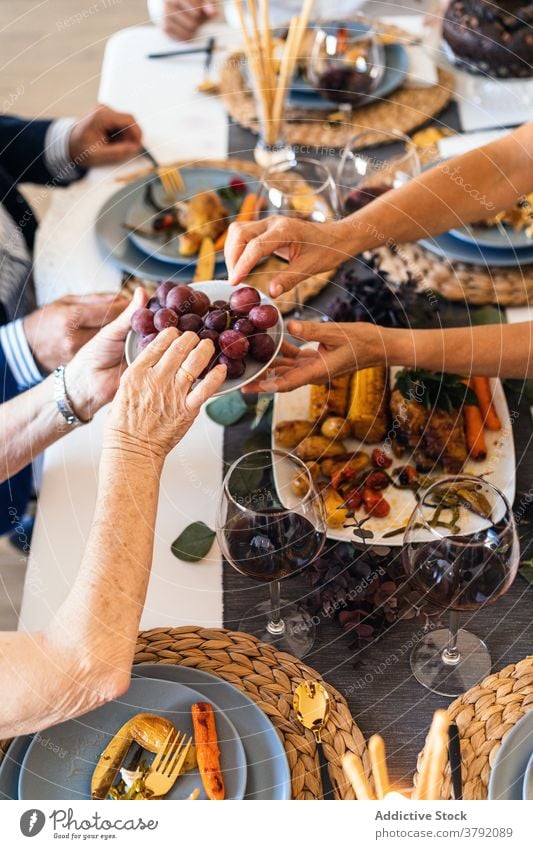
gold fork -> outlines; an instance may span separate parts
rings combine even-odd
[[[192,743],[192,737],[186,743],[186,734],[181,734],[174,729],[167,736],[161,749],[155,758],[145,779],[144,788],[144,794],[147,798],[165,796],[172,788],[180,773]]]
[[[169,201],[174,202],[178,193],[184,191],[186,187],[182,176],[179,169],[174,165],[170,165],[166,166],[160,165],[151,152],[144,147],[141,152],[144,156],[148,158],[156,170],[158,176]]]

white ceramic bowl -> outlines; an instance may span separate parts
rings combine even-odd
[[[258,363],[250,357],[247,359],[246,370],[242,377],[235,379],[227,379],[217,395],[222,395],[240,389],[255,379],[265,371],[276,357],[280,349],[283,337],[283,322],[278,310],[278,323],[266,332],[274,339],[275,346],[273,355],[268,362]],[[227,281],[215,280],[189,284],[191,287],[207,294],[211,301],[220,300],[229,300],[230,295],[238,288],[230,285]],[[129,366],[137,356],[137,342],[138,334],[131,329],[126,339],[125,348],[125,356]],[[267,295],[261,293],[261,304],[271,304],[275,306],[272,301]]]

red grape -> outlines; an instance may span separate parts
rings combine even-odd
[[[206,329],[214,330],[218,332],[221,332],[228,329],[228,313],[222,310],[216,310],[208,313],[204,322]]]
[[[202,319],[197,315],[193,313],[188,313],[184,315],[179,317],[178,326],[179,330],[183,332],[190,331],[197,332],[202,329],[203,325]]]
[[[157,312],[161,307],[162,309],[162,305],[155,297],[151,297],[146,306],[146,308],[153,312],[153,313]]]
[[[176,288],[176,284],[170,281],[163,281],[158,287],[156,291],[155,296],[160,303],[162,307],[167,306],[166,301],[168,295],[172,290]]]
[[[169,327],[176,327],[178,323],[178,316],[174,310],[167,308],[161,308],[154,316],[154,323],[155,327],[159,332]]]
[[[271,336],[266,333],[260,333],[250,337],[250,354],[255,360],[262,363],[267,362],[272,358],[275,350],[275,343]]]
[[[242,359],[248,353],[249,347],[248,339],[241,332],[234,330],[224,330],[219,337],[219,343],[222,353],[231,359]]]
[[[246,367],[244,359],[233,359],[224,354],[221,354],[218,359],[218,363],[227,366],[227,379],[236,379],[241,377],[245,373]]]
[[[251,309],[248,317],[255,327],[261,330],[265,330],[275,325],[278,320],[278,310],[272,305],[266,304],[262,304]]]
[[[207,328],[202,329],[198,334],[200,339],[210,339],[214,344],[216,348],[218,345],[219,334],[214,330]]]
[[[255,333],[255,327],[246,317],[242,317],[237,319],[233,325],[233,329],[238,331],[242,333],[246,336],[249,336]]]
[[[227,311],[229,311],[230,307],[228,302],[223,300],[216,300],[212,302],[212,308],[221,309]]]
[[[210,299],[206,294],[200,291],[192,289],[191,292],[191,299],[190,307],[188,311],[196,314],[199,316],[204,316],[207,312],[210,305]]]
[[[174,287],[172,291],[168,294],[165,306],[173,310],[179,315],[183,315],[187,313],[196,312],[192,308],[192,290],[187,285],[181,284],[181,285]]]
[[[137,349],[139,352],[149,345],[157,336],[157,331],[146,335],[140,336],[137,341]]]
[[[229,301],[231,309],[237,313],[243,315],[247,315],[253,308],[258,306],[261,302],[260,294],[257,290],[248,286],[247,286],[236,289],[231,295]]]
[[[136,332],[143,335],[153,333],[155,329],[154,324],[154,314],[150,309],[144,308],[140,308],[133,313],[131,319],[131,327]]]

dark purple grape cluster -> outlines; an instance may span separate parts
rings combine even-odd
[[[160,284],[155,294],[144,308],[139,309],[132,315],[131,327],[139,336],[137,346],[139,351],[144,349],[164,328],[175,327],[182,332],[193,331],[202,339],[211,339],[217,352],[209,368],[221,362],[227,366],[227,375],[229,379],[239,378],[245,373],[247,356],[261,363],[268,362],[274,354],[275,342],[268,333],[268,329],[275,326],[279,319],[278,310],[273,305],[261,303],[260,293],[252,287],[241,287],[234,290],[228,301],[216,300],[212,303],[207,295],[187,285],[166,281]]]
[[[348,266],[343,269],[337,281],[337,286],[345,292],[333,298],[326,307],[326,315],[328,319],[338,322],[354,322],[359,321],[372,322],[381,326],[401,328],[413,326],[430,326],[434,321],[438,304],[432,303],[419,292],[417,282],[409,272],[404,281],[399,283],[392,281],[387,273],[377,268],[376,261],[372,256],[364,273],[360,273],[355,267]]]

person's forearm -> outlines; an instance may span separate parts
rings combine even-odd
[[[421,368],[439,372],[457,373],[466,376],[475,375],[498,376],[504,378],[520,378],[533,377],[533,321],[512,325],[502,324],[474,327],[430,330],[392,329],[380,328],[381,341],[379,359],[393,365]]]
[[[48,627],[41,633],[0,634],[0,690],[4,693],[0,738],[34,731],[83,713],[121,694],[128,687],[139,622],[146,593],[152,558],[153,540],[162,462],[148,459],[140,453],[130,453],[106,446],[101,462],[97,504],[82,563],[71,591]]]
[[[533,122],[504,137],[483,147],[441,164],[412,180],[403,187],[387,193],[337,224],[353,254],[392,242],[402,243],[441,233],[455,227],[485,219],[514,204],[520,196],[533,192]]]
[[[27,465],[46,448],[62,436],[68,431],[68,426],[58,410],[54,398],[53,376],[52,375],[35,387],[17,396],[0,406],[0,432],[3,436],[2,447],[0,454],[0,481],[4,481],[11,477]]]

